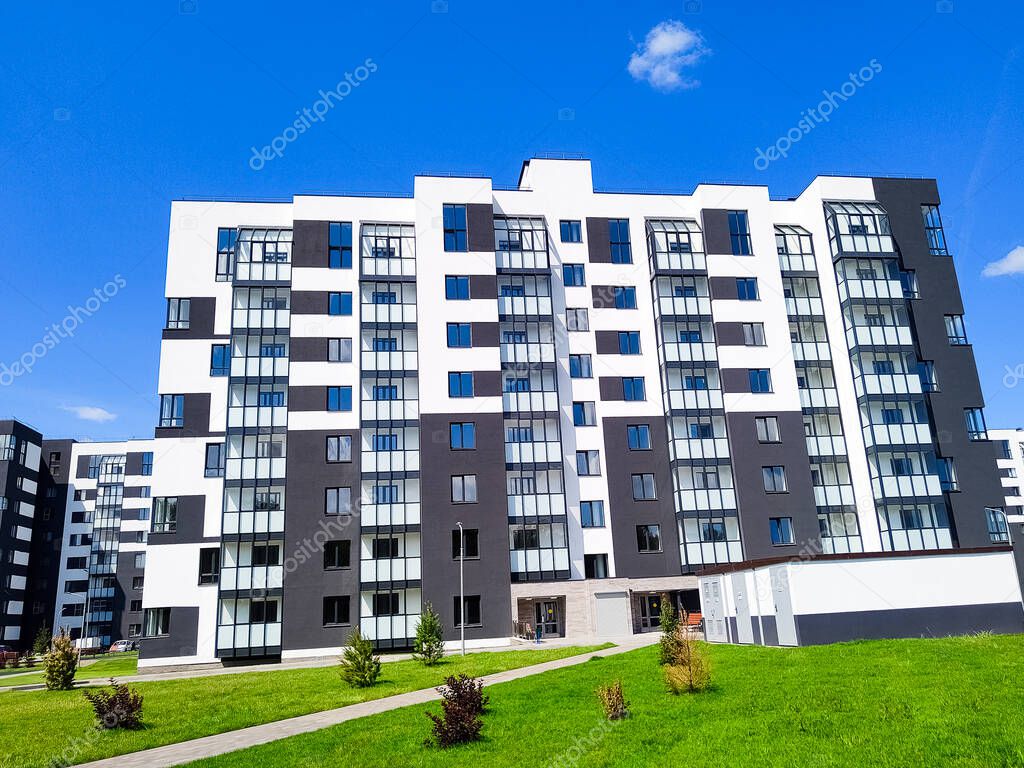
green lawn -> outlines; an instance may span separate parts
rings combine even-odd
[[[76,680],[105,680],[111,677],[122,677],[136,674],[137,668],[137,653],[122,653],[102,657],[92,661],[86,660],[85,664],[79,667],[76,676]],[[0,678],[0,687],[7,686],[17,686],[43,683],[42,665],[40,661],[31,674],[24,674],[8,679]],[[25,669],[15,671],[25,672]]]
[[[143,694],[145,729],[135,732],[96,732],[92,710],[81,691],[9,691],[0,693],[0,768],[49,765],[55,759],[79,763],[191,739],[441,684],[445,676],[462,672],[477,676],[592,651],[604,645],[470,654],[465,657],[453,656],[431,669],[413,661],[386,662],[382,667],[381,683],[369,689],[354,689],[342,682],[335,667],[281,670],[140,683],[134,686]]]
[[[444,751],[421,746],[430,729],[423,706],[407,708],[192,764],[196,768],[384,766],[527,766],[533,767],[634,766],[648,768],[667,766],[812,766],[1024,766],[1024,636],[865,642],[799,649],[711,646],[715,689],[709,693],[675,697],[665,692],[653,647],[491,687],[491,706],[484,718],[483,741]],[[599,684],[622,679],[632,716],[616,725],[605,723],[593,692]]]

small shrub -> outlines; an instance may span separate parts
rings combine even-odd
[[[33,656],[32,657],[28,652],[21,657],[21,662],[25,667],[30,669],[35,667],[36,662]]]
[[[676,640],[674,646],[674,654],[665,667],[665,681],[672,694],[703,692],[711,687],[711,672],[707,655],[700,643],[689,635],[687,631],[681,627],[676,630]]]
[[[380,658],[374,652],[372,641],[362,637],[360,630],[356,628],[350,636],[347,647],[343,653],[340,662],[341,669],[340,673],[343,679],[352,686],[361,688],[373,686],[379,677],[381,666]]]
[[[425,603],[417,628],[413,651],[413,657],[427,666],[433,666],[443,658],[444,654],[443,626],[439,616],[429,603]]]
[[[14,655],[11,661],[11,668],[16,669],[20,668],[22,664],[22,657],[18,656],[19,655]]]
[[[110,681],[111,690],[104,689],[95,692],[83,691],[85,697],[93,707],[100,727],[104,729],[137,729],[142,727],[142,712],[143,696],[136,690],[132,689],[126,684],[117,684],[112,677]]]
[[[617,721],[625,718],[629,715],[628,708],[629,704],[624,698],[621,681],[616,681],[609,685],[599,687],[596,692],[604,710],[605,715],[608,720]]]
[[[661,632],[659,662],[662,665],[670,664],[677,653],[676,647],[679,634],[678,630],[681,624],[680,616],[673,606],[668,596],[663,594],[661,602],[660,621]]]
[[[45,656],[43,661],[45,686],[50,690],[70,690],[73,686],[73,682],[77,669],[78,659],[73,642],[65,630],[61,628],[60,633],[54,637],[49,651]]]
[[[32,650],[32,654],[36,656],[43,656],[48,652],[52,638],[52,634],[50,628],[44,624],[39,630],[33,642]]]
[[[425,741],[426,745],[436,744],[439,748],[446,748],[454,745],[478,740],[483,723],[480,717],[489,702],[489,698],[483,694],[483,683],[477,679],[463,675],[447,677],[445,685],[437,689],[442,697],[442,716],[428,712],[424,714],[432,721],[432,733],[433,741],[429,738]]]

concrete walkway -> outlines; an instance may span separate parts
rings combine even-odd
[[[196,669],[180,669],[168,672],[150,672],[132,675],[114,675],[117,683],[132,683],[171,680],[259,672],[276,672],[286,670],[337,666],[339,656],[329,656],[285,660],[279,662]],[[572,646],[599,645],[608,641],[594,638],[573,639],[555,638],[537,643],[516,638],[504,645],[474,648],[467,648],[467,653],[502,652],[521,650],[546,649]],[[17,679],[23,674],[38,674],[42,668],[41,663],[37,668],[0,678],[0,693],[11,690],[20,691],[40,690],[46,687],[42,683],[18,684]],[[75,680],[75,687],[82,687],[109,684],[109,676],[90,678],[83,676]],[[382,654],[382,662],[402,661],[412,659],[412,653]],[[80,674],[88,671],[88,664],[80,667]],[[448,655],[456,654],[458,650],[447,650]]]
[[[231,752],[322,729],[352,720],[413,705],[427,704],[440,698],[436,690],[431,688],[401,694],[233,731],[82,764],[80,768],[164,768]],[[653,633],[618,640],[619,644],[611,648],[488,675],[480,678],[489,686],[584,663],[594,656],[606,657],[626,652],[657,642],[660,635]]]

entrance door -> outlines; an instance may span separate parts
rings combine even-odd
[[[535,603],[535,611],[536,627],[540,628],[542,633],[542,637],[553,637],[560,636],[557,603],[556,601],[543,601]]]
[[[662,596],[659,594],[640,595],[641,631],[643,632],[656,631],[660,626],[660,617]]]

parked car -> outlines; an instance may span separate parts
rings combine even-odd
[[[111,653],[127,652],[137,650],[138,646],[137,642],[130,640],[117,640],[110,646],[109,651]]]

